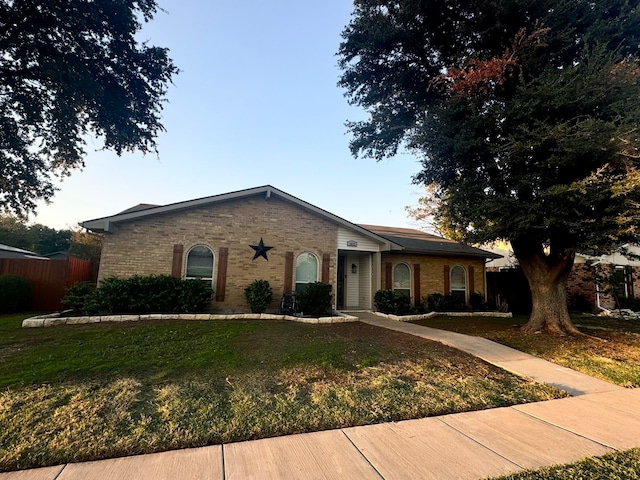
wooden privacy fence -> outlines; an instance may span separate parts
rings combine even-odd
[[[62,309],[61,301],[65,293],[66,288],[80,281],[97,281],[97,268],[91,261],[71,257],[66,260],[20,259],[0,259],[0,275],[11,274],[23,276],[29,280],[33,289],[32,308],[38,311],[53,311]]]

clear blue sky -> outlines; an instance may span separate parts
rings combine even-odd
[[[296,0],[192,1],[158,0],[167,13],[159,12],[154,20],[145,26],[140,39],[170,49],[170,55],[181,70],[169,92],[163,115],[166,131],[157,138],[160,155],[123,154],[122,158],[110,152],[97,151],[101,142],[88,141],[86,168],[65,179],[50,205],[40,204],[34,221],[57,228],[66,228],[84,220],[110,215],[139,203],[165,204],[269,184],[353,222],[397,226],[415,226],[403,207],[416,204],[422,190],[410,181],[419,168],[418,160],[407,153],[381,162],[352,158],[348,148],[349,136],[344,121],[364,119],[364,112],[349,105],[337,83],[340,74],[336,54],[341,39],[340,34],[349,21],[352,7],[348,0],[330,0],[311,2]]]

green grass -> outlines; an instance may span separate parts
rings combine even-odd
[[[237,321],[215,322],[183,321],[81,325],[30,329],[20,329],[21,316],[0,318],[0,471],[181,448],[481,409],[556,398],[563,395],[560,391],[519,378],[459,351],[432,342],[358,323],[314,325],[275,321]]]
[[[526,471],[502,477],[496,480],[608,480],[635,480],[640,479],[640,449],[636,448],[622,452],[618,452],[599,457],[593,457],[572,464],[548,467],[533,471]]]
[[[422,325],[484,337],[553,362],[626,387],[640,387],[640,321],[626,321],[603,317],[576,315],[571,318],[581,331],[595,338],[583,337],[560,337],[541,334],[524,334],[518,328],[528,320],[526,316],[517,316],[513,318],[476,317],[440,317],[414,322]]]

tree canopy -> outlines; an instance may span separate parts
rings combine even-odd
[[[27,250],[44,255],[61,251],[66,252],[69,248],[71,238],[74,233],[70,230],[57,230],[41,224],[28,225],[18,218],[8,215],[0,215],[0,243],[6,245]]]
[[[569,321],[563,290],[576,250],[592,252],[637,242],[640,219],[640,63],[640,9],[637,1],[615,0],[490,0],[466,3],[455,0],[356,0],[351,22],[344,30],[339,52],[342,75],[340,83],[351,103],[366,108],[369,119],[348,124],[353,136],[351,147],[353,154],[380,159],[394,154],[403,146],[421,157],[422,169],[413,180],[430,187],[432,206],[437,226],[452,237],[469,242],[510,241],[531,285],[534,309],[528,330],[575,331]]]
[[[155,137],[162,130],[161,111],[168,85],[177,69],[168,55],[168,49],[140,43],[136,37],[144,22],[150,21],[159,9],[155,0],[52,0],[44,2],[33,0],[0,0],[0,210],[24,215],[35,209],[35,202],[40,199],[48,200],[55,194],[51,175],[68,175],[71,170],[84,166],[85,140],[89,134],[102,139],[105,148],[117,152],[140,150],[144,153],[156,151]]]
[[[100,258],[102,241],[101,236],[87,231],[79,227],[58,230],[41,224],[27,224],[22,219],[9,215],[0,215],[0,244],[6,245],[27,250],[43,255],[61,252],[65,252],[70,256],[98,262]]]

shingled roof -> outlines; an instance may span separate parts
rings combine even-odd
[[[500,255],[438,236],[414,229],[361,224],[360,226],[376,234],[404,247],[403,253],[414,253],[427,254],[439,256],[445,256],[454,255],[487,258],[501,258]]]

